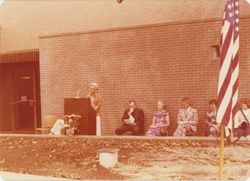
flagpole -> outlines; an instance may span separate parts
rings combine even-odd
[[[220,153],[219,168],[219,180],[223,180],[224,178],[224,134],[225,126],[222,124],[221,123],[220,130],[221,128],[220,133],[221,131],[220,138]]]

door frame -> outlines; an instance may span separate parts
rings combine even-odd
[[[15,108],[16,106],[11,105],[11,114],[12,130],[10,131],[0,131],[0,133],[35,133],[36,128],[40,126],[41,126],[41,108],[40,87],[40,77],[39,58],[39,54],[38,50],[33,52],[28,52],[14,53],[4,54],[0,56],[0,72],[2,68],[3,69],[8,69],[12,72],[10,73],[12,83],[11,88],[11,102],[17,101],[16,100],[15,88],[14,81],[14,71],[19,68],[23,66],[34,66],[34,84],[33,89],[34,95],[34,99],[38,101],[34,106],[34,130],[30,131],[28,131],[16,130],[15,125],[16,112]],[[29,61],[24,61],[27,60]]]

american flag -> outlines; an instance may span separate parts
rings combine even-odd
[[[233,90],[232,95],[232,116],[234,117],[238,109],[237,105],[238,97],[238,85],[239,67],[239,23],[240,19],[239,14],[239,0],[237,0],[236,2],[235,0],[234,11],[234,47],[233,52],[232,69],[233,72],[232,75]]]
[[[218,106],[217,121],[222,124],[231,128],[232,126],[232,118],[237,111],[238,91],[238,86],[239,64],[239,0],[227,0],[225,5],[224,16],[223,24],[221,34],[221,63],[219,75],[218,92]]]

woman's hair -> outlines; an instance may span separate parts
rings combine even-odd
[[[216,99],[213,99],[209,101],[209,105],[214,104],[217,108],[218,103]]]
[[[136,101],[133,99],[132,99],[128,101],[129,104],[134,103],[134,105],[136,105]]]
[[[157,103],[161,103],[163,105],[163,109],[166,109],[166,105],[165,101],[161,100],[158,100]]]
[[[240,100],[239,103],[240,105],[244,104],[248,105],[249,108],[249,100],[245,98],[244,98]]]
[[[158,100],[157,103],[163,103],[161,104],[165,105],[165,102],[162,100]]]

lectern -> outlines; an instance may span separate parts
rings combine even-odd
[[[92,107],[90,103],[90,99],[88,98],[65,98],[64,101],[64,114],[67,115],[74,114],[81,115],[80,121],[79,134],[86,135],[96,135],[96,113],[94,109]]]

